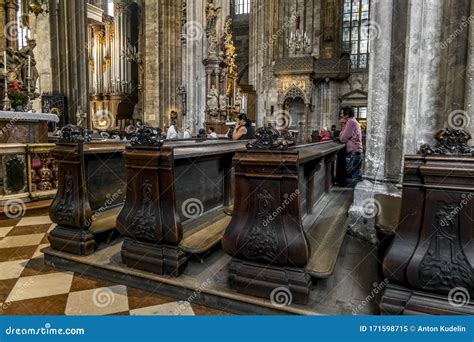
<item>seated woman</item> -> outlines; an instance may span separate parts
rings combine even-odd
[[[234,131],[232,135],[232,138],[235,142],[237,140],[249,140],[254,139],[255,133],[254,129],[251,124],[251,122],[248,118],[246,114],[240,114],[238,118],[238,121],[235,127]]]

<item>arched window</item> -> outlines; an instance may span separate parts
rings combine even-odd
[[[234,11],[236,15],[246,14],[250,13],[250,0],[235,0],[235,4]]]
[[[107,0],[107,14],[110,16],[114,16],[114,12],[115,8],[114,0]]]
[[[370,0],[344,0],[343,27],[343,32],[342,36],[343,40],[343,50],[349,52],[351,56],[352,68],[357,69],[363,69],[368,68],[368,58],[370,46],[369,32],[370,18]]]

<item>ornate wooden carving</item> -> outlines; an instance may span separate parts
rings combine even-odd
[[[131,138],[131,146],[150,146],[159,147],[163,146],[162,133],[161,129],[144,126],[139,126]]]
[[[280,133],[274,128],[269,124],[261,128],[256,131],[255,136],[256,139],[248,144],[247,147],[249,149],[274,150],[284,150],[288,149],[289,143],[284,137],[280,136]]]
[[[99,212],[101,216],[106,216],[108,210],[121,205],[120,196],[116,195],[117,199],[114,203],[108,203],[108,195],[112,194],[112,190],[121,194],[125,194],[124,183],[120,180],[124,171],[121,153],[124,148],[124,143],[93,143],[83,144],[89,138],[85,130],[72,126],[68,126],[63,129],[63,142],[58,143],[52,154],[58,164],[58,190],[50,209],[50,217],[57,226],[50,234],[49,239],[52,248],[79,255],[89,255],[95,251],[98,237],[91,230],[94,221],[93,216],[95,212]],[[107,163],[107,171],[101,170],[96,168],[104,167]],[[104,185],[100,188],[97,184]]]
[[[421,148],[421,153],[425,155],[440,154],[451,155],[470,154],[472,155],[473,151],[469,145],[468,146],[468,142],[471,138],[471,135],[463,129],[452,128],[449,128],[439,131],[436,136],[437,144],[433,147],[425,144]]]
[[[59,141],[61,143],[82,143],[91,141],[91,138],[87,129],[73,125],[68,125],[61,129],[61,133]]]
[[[233,257],[229,270],[229,281],[232,287],[240,292],[256,296],[269,298],[276,288],[285,287],[291,291],[294,303],[307,303],[312,279],[304,269],[310,258],[311,248],[302,224],[303,216],[311,211],[302,208],[311,208],[320,197],[313,196],[314,188],[314,175],[325,158],[331,160],[344,147],[336,143],[305,145],[282,151],[283,144],[277,131],[269,126],[258,130],[256,141],[251,143],[247,152],[240,152],[234,157],[235,173],[235,200],[232,220],[225,233],[222,243],[223,249]],[[322,188],[327,187],[324,181]]]
[[[473,303],[468,299],[461,306],[451,305],[453,291],[462,291],[472,298],[474,294],[474,247],[471,242],[474,230],[474,159],[464,147],[466,136],[462,131],[449,129],[438,135],[438,144],[433,148],[426,147],[422,148],[429,155],[423,156],[405,156],[405,163],[402,199],[402,211],[396,237],[384,261],[385,275],[390,282],[381,304],[382,312],[388,314],[443,313],[474,314]],[[416,298],[417,305],[408,304],[413,302]],[[395,300],[401,296],[406,299]]]

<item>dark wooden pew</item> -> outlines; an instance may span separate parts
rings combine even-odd
[[[248,145],[248,150],[236,153],[233,161],[235,169],[235,198],[233,215],[222,242],[223,249],[233,257],[229,269],[229,280],[231,287],[242,293],[269,298],[275,295],[274,291],[283,288],[290,291],[294,303],[307,303],[311,284],[311,277],[329,277],[333,272],[336,259],[345,234],[345,225],[331,223],[315,225],[314,207],[330,190],[336,178],[342,183],[345,177],[343,172],[336,171],[336,166],[344,170],[345,152],[344,145],[335,142],[317,143],[288,148],[287,142],[270,126],[257,130],[256,136],[257,140]],[[341,200],[341,206],[351,199],[343,196]],[[341,213],[340,217],[345,218],[345,213]]]
[[[62,131],[62,137],[58,142],[52,153],[58,165],[58,191],[50,209],[50,217],[57,226],[49,235],[51,248],[79,255],[88,255],[94,252],[100,242],[109,240],[114,232],[117,217],[122,207],[125,196],[126,186],[125,167],[122,154],[125,149],[126,143],[120,142],[108,142],[104,141],[92,142],[86,130],[72,126],[66,126]]]
[[[230,206],[232,201],[232,158],[235,152],[245,148],[245,142],[219,141],[209,140],[205,142],[189,141],[163,142],[158,131],[143,126],[124,153],[127,171],[127,199],[117,221],[117,228],[125,238],[122,248],[122,259],[127,266],[159,274],[180,275],[186,266],[189,255],[202,256],[219,244],[230,219],[224,212],[224,208]]]
[[[467,132],[456,129],[446,129],[437,134],[438,143],[435,147],[423,146],[421,155],[409,155],[405,158],[401,214],[394,240],[384,260],[384,271],[388,284],[384,292],[380,306],[382,314],[396,315],[400,314],[413,315],[439,314],[443,315],[460,314],[474,315],[474,160],[473,151],[467,144],[471,137]]]

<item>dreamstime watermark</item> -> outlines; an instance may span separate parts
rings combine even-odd
[[[9,296],[8,301],[7,301],[0,306],[0,313],[4,312],[5,311],[9,308],[12,303],[23,297],[24,294],[26,290],[33,285],[34,281],[34,280],[30,278],[29,280],[24,283],[15,291],[11,297],[11,299]]]
[[[451,112],[448,116],[448,126],[451,128],[460,129],[464,129],[468,127],[470,123],[470,117],[468,112],[463,110],[456,110]]]
[[[352,310],[352,315],[356,315],[362,310],[371,302],[375,299],[378,294],[389,284],[389,281],[386,277],[381,283],[377,283],[377,282],[373,283],[373,288],[370,293],[366,296],[364,300]]]
[[[114,117],[110,111],[104,109],[96,111],[93,115],[93,122],[94,128],[99,130],[104,131],[108,130],[112,128],[114,124]]]
[[[276,111],[273,115],[275,121],[276,129],[282,131],[280,130],[285,130],[289,129],[292,125],[292,118],[291,114],[287,111],[283,110],[278,110],[280,111]]]
[[[448,301],[451,306],[456,307],[458,308],[463,307],[469,303],[470,301],[470,295],[469,290],[463,287],[457,287],[455,288],[451,289],[448,295]]]
[[[4,204],[3,211],[6,216],[10,219],[14,219],[25,216],[26,210],[26,206],[22,199],[13,199],[6,201]]]
[[[26,335],[24,336],[32,335],[30,336],[37,335],[85,335],[85,329],[81,328],[53,328],[50,323],[45,323],[44,327],[36,328],[21,328],[9,327],[5,329],[5,335]]]
[[[440,223],[442,227],[446,227],[450,225],[448,224],[455,219],[460,214],[463,209],[467,207],[469,203],[474,197],[474,193],[470,193],[468,194],[463,194],[461,195],[462,199],[460,203],[452,210],[449,213],[444,219],[441,219]]]
[[[361,216],[367,219],[372,219],[376,217],[381,214],[382,208],[382,207],[379,201],[373,198],[366,198],[361,204],[362,212]]]
[[[0,130],[0,137],[3,137],[7,132],[12,130],[15,126],[16,122],[20,119],[20,116],[19,115],[15,115],[14,117],[10,119],[10,121],[3,126]]]
[[[212,284],[212,282],[210,278],[209,278],[201,284],[185,301],[180,301],[178,307],[174,310],[174,314],[177,315],[182,315],[186,310],[187,309],[191,307],[191,304],[195,302],[202,292]]]
[[[281,205],[274,211],[263,220],[263,226],[265,227],[283,212],[294,200],[298,198],[298,194],[299,196],[300,192],[298,189],[294,191],[296,192],[291,193],[290,195],[286,194],[283,195],[284,199]]]
[[[16,40],[18,37],[18,32],[19,34],[18,28],[18,24],[16,20],[13,20],[5,25],[4,30],[4,34],[6,39],[9,40]]]
[[[446,49],[461,33],[471,24],[473,24],[474,20],[474,16],[470,16],[468,17],[463,19],[457,29],[444,41],[440,43],[439,47],[442,49]]]
[[[197,218],[203,214],[204,210],[204,206],[202,202],[198,199],[194,198],[191,198],[185,201],[184,201],[181,207],[182,215],[189,219]]]
[[[109,288],[99,288],[94,291],[93,296],[93,302],[95,306],[99,308],[103,308],[111,306],[115,301],[115,295],[113,291]]]
[[[102,207],[99,208],[91,217],[91,218],[86,221],[86,227],[90,227],[93,223],[96,220],[114,204],[123,194],[122,190],[120,188],[118,191],[111,195],[110,194],[106,195],[107,199]]]
[[[283,307],[291,305],[291,304],[293,300],[293,296],[289,288],[285,287],[278,287],[273,290],[270,295],[270,300],[273,306],[280,308]]]
[[[202,25],[199,22],[195,21],[189,21],[184,24],[182,28],[182,39],[184,39],[188,42],[196,41],[200,41],[202,39],[204,30]]]
[[[283,36],[285,32],[289,29],[292,23],[296,22],[298,16],[296,12],[293,12],[289,19],[285,21],[281,27],[272,35],[268,38],[268,40],[263,43],[262,48],[266,50],[267,49],[271,47],[274,42],[278,40],[281,36]]]

